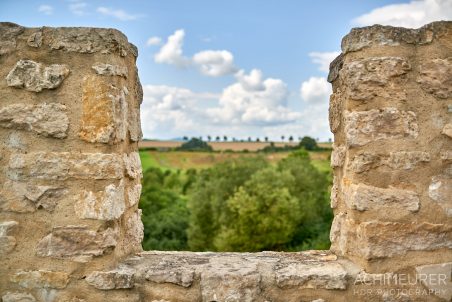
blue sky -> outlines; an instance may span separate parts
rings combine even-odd
[[[44,0],[40,1],[0,0],[0,20],[13,22],[26,26],[77,26],[112,27],[121,30],[139,49],[138,67],[145,97],[142,107],[142,127],[146,138],[165,139],[184,136],[224,136],[240,138],[254,137],[279,139],[281,135],[298,137],[308,135],[325,140],[332,137],[328,127],[327,111],[330,86],[326,80],[328,62],[340,52],[340,39],[354,27],[378,23],[397,26],[416,27],[435,20],[452,19],[452,1],[444,0],[391,1],[387,0],[372,1],[352,0],[343,1],[247,0],[210,1],[204,0],[127,1],[85,0]]]

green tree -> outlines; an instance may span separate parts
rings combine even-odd
[[[258,171],[241,187],[236,192],[227,202],[229,212],[227,224],[222,225],[221,229],[215,241],[215,245],[218,250],[227,251],[238,251],[242,252],[246,251],[279,250],[290,241],[296,228],[298,219],[298,201],[289,192],[288,187],[292,186],[295,180],[291,174],[287,172],[278,171],[272,167]]]
[[[212,167],[199,172],[191,188],[189,195],[188,205],[190,212],[190,222],[188,232],[189,246],[191,250],[200,251],[216,250],[214,240],[218,233],[222,225],[229,225],[227,201],[255,172],[268,166],[268,162],[262,157],[256,157],[252,158],[239,158],[220,163]]]
[[[211,146],[206,142],[205,142],[198,138],[193,138],[189,141],[184,143],[179,147],[178,146],[177,150],[190,151],[211,151],[213,150]]]
[[[299,144],[299,146],[304,148],[305,149],[310,151],[317,150],[318,148],[316,140],[308,136],[304,136],[301,140]]]
[[[180,195],[167,187],[172,187],[175,189],[184,184],[179,180],[175,181],[178,175],[171,172],[163,172],[157,168],[150,168],[144,173],[143,182],[143,188],[139,206],[142,210],[142,219],[144,227],[144,233],[143,248],[146,250],[183,250],[187,249],[187,235],[186,231],[188,224],[189,214],[185,199]]]

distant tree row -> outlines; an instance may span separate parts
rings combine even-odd
[[[219,142],[222,141],[226,142],[230,140],[229,139],[226,135],[221,137],[219,136],[213,137],[209,135],[206,138],[208,142],[215,141]],[[232,136],[231,141],[236,142],[242,142],[246,141],[251,142],[255,141],[256,142],[260,142],[261,138],[257,137],[253,139],[252,137],[248,137],[246,140],[242,139],[238,139]],[[294,142],[295,138],[292,136],[288,136],[288,142]],[[190,139],[188,136],[183,136],[183,141],[189,141]],[[268,137],[267,136],[263,138],[263,141],[268,142],[270,141]],[[281,137],[281,141],[285,142],[286,136],[282,135]],[[202,136],[198,137],[194,137],[190,138],[192,139],[197,138],[195,139],[203,140]],[[298,137],[298,141],[301,142],[303,139],[303,137]],[[320,139],[316,139],[317,142]]]

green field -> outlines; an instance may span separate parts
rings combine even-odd
[[[173,151],[168,151],[140,150],[140,154],[143,170],[153,167],[159,168],[163,170],[183,170],[192,168],[197,169],[201,169],[210,167],[217,163],[222,162],[228,159],[235,158],[243,156],[248,157],[253,157],[261,154],[265,157],[272,163],[278,162],[279,160],[288,156],[289,152],[265,153],[258,153],[252,152],[248,153],[238,152],[231,153],[223,152],[195,152]],[[330,151],[321,151],[319,152],[310,152],[310,157],[314,166],[320,171],[327,173],[331,170],[329,160]]]

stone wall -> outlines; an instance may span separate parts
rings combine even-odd
[[[332,166],[335,174],[330,203],[336,215],[331,229],[332,251],[236,253],[142,252],[140,244],[143,232],[137,205],[141,189],[141,170],[136,143],[141,137],[139,112],[142,94],[135,64],[137,51],[120,32],[110,29],[73,28],[26,28],[8,23],[0,23],[0,295],[6,302],[23,301],[55,302],[122,301],[175,302],[194,301],[322,302],[335,301],[452,301],[452,243],[452,22],[436,22],[417,30],[378,26],[355,29],[342,40],[342,53],[331,65],[329,78],[334,90],[330,102],[330,125],[335,138]]]

